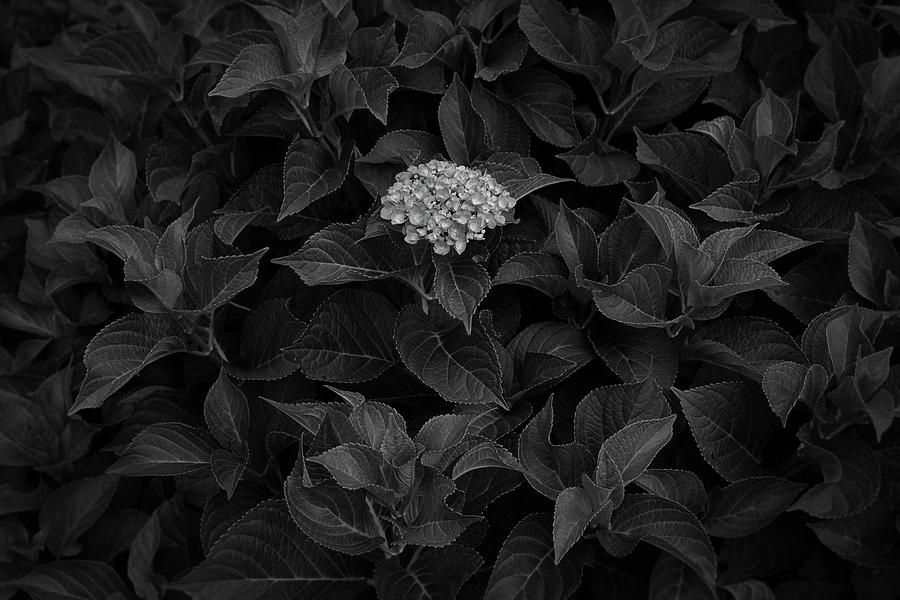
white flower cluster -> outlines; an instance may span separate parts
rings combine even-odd
[[[396,176],[396,180],[381,199],[382,205],[380,216],[396,225],[402,225],[406,241],[413,245],[423,238],[432,243],[436,254],[447,255],[452,247],[459,254],[464,253],[468,240],[483,240],[485,229],[506,224],[508,212],[514,208],[516,201],[490,174],[442,160],[432,160],[427,163],[410,167]]]

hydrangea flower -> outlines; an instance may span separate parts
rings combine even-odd
[[[402,225],[406,241],[413,245],[423,238],[432,243],[436,254],[447,255],[453,248],[459,255],[464,252],[469,241],[482,240],[486,229],[504,225],[516,202],[506,189],[487,173],[450,162],[436,159],[423,164],[412,166],[397,175],[396,180],[381,199],[382,206],[380,216],[396,225]]]

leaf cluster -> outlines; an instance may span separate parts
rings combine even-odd
[[[765,0],[360,0],[198,1],[82,0],[73,3],[16,1],[0,10],[0,598],[70,599],[533,599],[770,600],[811,596],[888,600],[900,589],[900,365],[894,353],[900,336],[900,11],[889,3],[845,0],[824,3]],[[458,255],[437,255],[379,216],[380,198],[399,172],[437,157],[487,172],[517,200],[515,216]]]

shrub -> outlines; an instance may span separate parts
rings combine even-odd
[[[4,8],[0,83],[0,242],[3,276],[0,280],[0,598],[416,599],[633,598],[670,599],[895,598],[900,585],[898,536],[900,371],[893,353],[899,334],[900,11],[886,3],[660,0],[561,3],[557,0],[284,0],[280,2],[83,0],[11,3]]]

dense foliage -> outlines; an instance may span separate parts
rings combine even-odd
[[[900,10],[888,2],[737,0],[415,0],[147,0],[14,1],[0,6],[0,571],[0,598],[399,599],[889,599],[900,589],[900,381],[896,347],[900,326]],[[430,201],[430,193],[464,207],[464,215]]]

